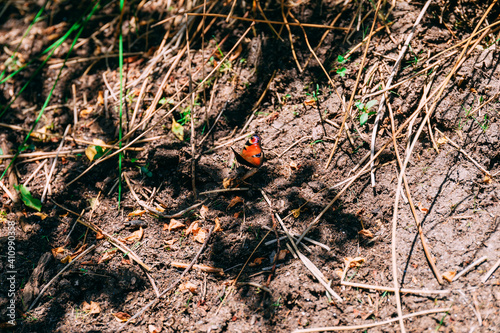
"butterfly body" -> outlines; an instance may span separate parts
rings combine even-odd
[[[246,143],[243,149],[241,154],[239,154],[231,148],[235,154],[236,159],[239,163],[248,167],[255,168],[259,168],[263,164],[264,158],[264,154],[261,147],[261,138],[257,135],[253,135]]]

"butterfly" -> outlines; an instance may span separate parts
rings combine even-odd
[[[239,154],[231,147],[235,155],[237,161],[241,164],[251,168],[259,168],[263,164],[264,158],[264,154],[261,148],[261,138],[257,135],[252,135],[243,148],[242,152],[243,153]]]

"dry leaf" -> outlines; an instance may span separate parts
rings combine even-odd
[[[336,268],[335,273],[339,278],[342,278],[343,274],[343,270],[341,269],[337,269]]]
[[[222,268],[216,268],[214,267],[201,264],[195,264],[194,266],[193,264],[193,269],[199,269],[204,272],[211,273],[217,273],[224,276],[224,272]],[[178,262],[171,262],[170,265],[177,268],[183,269],[188,268],[189,264]]]
[[[198,293],[197,292],[197,286],[193,283],[189,281],[186,282],[179,285],[179,291],[189,291],[194,294]]]
[[[39,212],[35,212],[34,215],[38,216],[42,219],[40,220],[43,220],[48,217],[48,215],[44,213]]]
[[[295,161],[291,161],[289,165],[292,170],[297,170],[300,168],[300,164],[299,166]]]
[[[123,312],[119,312],[115,313],[112,313],[116,320],[120,322],[124,322],[128,321],[131,317],[132,316],[128,314]]]
[[[237,196],[233,198],[230,202],[226,210],[233,207],[234,206],[238,203],[243,203],[243,199],[241,197]]]
[[[85,119],[86,119],[92,114],[93,110],[93,108],[92,107],[88,107],[88,108],[81,110],[79,114],[80,118]]]
[[[184,131],[183,126],[176,121],[175,118],[172,117],[172,125],[171,130],[174,135],[181,141],[185,140],[184,139]]]
[[[129,236],[124,239],[127,241],[134,242],[139,241],[141,240],[144,234],[144,231],[142,227],[140,227],[140,229],[134,232]]]
[[[213,232],[223,231],[223,230],[220,225],[220,221],[218,217],[216,217],[215,220],[215,226]]]
[[[97,101],[98,99],[98,104],[103,105],[104,105],[104,92],[102,91],[98,91],[98,96]]]
[[[445,280],[451,283],[456,274],[456,271],[449,271],[444,273],[443,272],[442,276]]]
[[[202,206],[200,209],[200,216],[204,219],[206,218],[209,210],[207,206],[203,205]]]
[[[196,234],[194,234],[194,238],[193,239],[198,242],[202,244],[204,243],[207,235],[207,231],[204,229],[200,228]]]
[[[255,258],[252,263],[249,263],[249,266],[252,267],[258,266],[262,264],[263,260],[267,259],[263,257],[258,257],[260,258]]]
[[[301,210],[300,208],[296,208],[298,209],[294,209],[293,208],[292,213],[294,217],[294,218],[298,218],[300,216]]]
[[[233,217],[237,219],[239,217],[240,213],[241,212],[237,212],[233,214]]]
[[[348,265],[349,268],[360,267],[366,260],[365,258],[359,257],[353,258],[349,257],[345,257],[344,260],[345,264]]]
[[[372,232],[370,230],[366,229],[363,229],[359,231],[358,234],[363,236],[367,238],[373,238],[374,236]]]
[[[237,59],[240,55],[243,49],[241,44],[239,44],[236,50],[229,58],[230,63],[231,62]]]
[[[108,261],[116,254],[117,250],[118,249],[114,249],[110,251],[104,253],[98,261],[98,265],[99,264],[103,262]]]
[[[59,247],[51,249],[51,251],[53,255],[54,259],[55,258],[60,254],[64,254],[66,250],[62,247]]]
[[[484,184],[491,184],[492,182],[492,177],[486,174],[485,175],[483,181]]]
[[[85,301],[84,301],[82,305],[82,310],[87,313],[90,314],[97,314],[101,312],[101,310],[100,306],[97,302],[91,301],[90,304]]]
[[[165,240],[165,242],[166,244],[171,246],[175,244],[177,241],[177,239],[173,239],[169,240]]]
[[[161,332],[161,328],[157,328],[156,326],[150,324],[149,326],[148,324],[148,329],[149,333],[159,333]]]
[[[90,161],[93,161],[95,156],[97,155],[97,146],[101,147],[106,144],[105,142],[99,139],[93,139],[93,145],[89,145],[85,150],[85,153],[87,157]]]
[[[132,212],[127,215],[129,217],[142,216],[145,212],[146,214],[146,210],[136,210]]]
[[[64,264],[70,263],[72,260],[71,254],[70,256],[68,253],[68,255],[61,259],[60,262]]]
[[[285,249],[281,250],[280,249],[278,256],[278,261],[281,261],[285,259],[287,254],[289,253],[289,251]]]
[[[96,239],[100,240],[98,239],[103,239],[104,237],[104,236],[99,230],[96,234]]]
[[[429,210],[427,208],[423,207],[423,206],[419,201],[416,206],[417,206],[420,211],[425,214],[427,214]]]
[[[174,219],[171,219],[168,227],[168,231],[169,231],[185,227],[185,225],[179,221]]]
[[[442,137],[437,140],[437,144],[442,145],[447,143],[448,141],[449,140],[445,137]]]
[[[304,100],[304,104],[307,106],[316,106],[316,100],[314,99],[309,99],[305,101]]]
[[[232,178],[227,178],[223,179],[223,187],[226,189],[236,187],[237,184],[237,180]]]
[[[200,228],[199,225],[198,221],[195,221],[190,224],[190,226],[186,229],[185,234],[186,236],[192,233],[195,234],[198,232]]]
[[[83,245],[76,250],[76,251],[71,254],[71,259],[74,259],[76,257],[86,249],[88,244],[83,244]]]

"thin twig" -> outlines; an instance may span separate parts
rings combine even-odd
[[[479,259],[475,261],[469,265],[460,272],[453,277],[452,281],[456,281],[457,280],[462,276],[477,266],[488,260],[489,259],[485,256],[484,256]]]

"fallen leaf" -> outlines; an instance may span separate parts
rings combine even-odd
[[[445,280],[451,283],[453,279],[456,274],[456,271],[450,271],[443,273],[442,276]]]
[[[198,221],[195,221],[190,224],[190,226],[186,229],[185,234],[186,236],[192,233],[194,234],[198,232],[200,228],[199,225]]]
[[[237,204],[241,202],[242,203],[243,203],[243,199],[241,197],[237,196],[233,198],[230,202],[226,210],[230,208],[231,208]]]
[[[90,304],[85,301],[82,304],[82,310],[87,313],[90,314],[97,314],[101,312],[101,310],[100,306],[97,302],[91,301]]]
[[[289,251],[285,249],[281,250],[280,249],[278,256],[278,261],[281,261],[285,259],[287,254],[289,253]]]
[[[290,168],[293,170],[298,170],[300,168],[300,164],[299,166],[295,161],[291,161],[289,164]]]
[[[124,239],[127,241],[134,242],[139,241],[141,240],[144,234],[144,231],[142,227],[140,227],[140,229],[134,232],[129,236]]]
[[[294,218],[298,218],[300,216],[301,210],[300,208],[296,208],[298,209],[294,209],[293,208],[292,213],[294,217]]]
[[[179,291],[189,291],[194,294],[198,293],[197,292],[197,286],[193,283],[189,281],[186,282],[179,285]]]
[[[103,239],[104,237],[104,236],[99,230],[96,234],[96,239],[100,240],[98,239]]]
[[[71,254],[70,256],[69,254],[67,255],[59,261],[62,262],[60,263],[66,264],[71,262],[72,260]]]
[[[437,140],[437,144],[442,145],[447,143],[448,141],[449,140],[445,137],[442,137]]]
[[[207,235],[207,231],[201,228],[200,228],[196,234],[194,234],[194,238],[193,239],[198,242],[202,244],[204,243]]]
[[[90,145],[85,149],[85,153],[88,159],[91,161],[99,157],[102,156],[103,152],[102,146],[107,144],[102,140],[98,139],[93,139],[93,145]]]
[[[156,326],[150,324],[149,326],[148,324],[148,329],[149,333],[159,333],[161,332],[161,328],[157,328]]]
[[[234,218],[238,218],[240,214],[240,212],[237,212],[233,214],[233,216]]]
[[[349,257],[345,257],[344,260],[345,264],[348,265],[349,268],[360,267],[366,260],[365,258],[359,257],[353,258]]]
[[[103,262],[108,261],[116,254],[117,250],[118,249],[114,249],[110,251],[104,253],[98,261],[98,265],[99,264]]]
[[[483,183],[487,184],[491,184],[492,182],[492,177],[486,174],[485,175],[483,181]]]
[[[88,244],[84,244],[81,246],[75,251],[71,254],[71,259],[73,259],[83,252],[86,248],[87,248]]]
[[[224,179],[223,180],[223,187],[226,189],[236,187],[237,183],[238,183],[236,179],[230,178],[226,178]]]
[[[129,217],[141,216],[146,213],[146,210],[136,210],[132,212],[127,215]]]
[[[172,240],[165,240],[165,243],[168,245],[173,245],[179,240],[175,239],[170,239]]]
[[[46,219],[48,216],[47,214],[39,212],[35,212],[34,215],[39,216],[41,219],[42,220]]]
[[[358,234],[367,238],[373,238],[374,236],[372,232],[370,230],[366,229],[363,229],[359,231]]]
[[[102,91],[98,91],[98,96],[97,101],[98,99],[98,104],[103,105],[104,105],[104,92]]]
[[[220,221],[218,217],[216,217],[215,220],[215,226],[213,232],[223,231],[223,230],[220,225]]]
[[[237,48],[234,52],[229,58],[230,63],[231,62],[237,59],[240,55],[243,49],[241,44],[239,44]]]
[[[314,99],[309,99],[305,101],[304,100],[304,104],[307,106],[315,106],[316,104],[316,100]]]
[[[183,126],[176,121],[175,118],[172,117],[172,125],[171,130],[174,135],[181,141],[185,140],[184,139],[184,131]]]
[[[194,266],[193,264],[193,269],[199,269],[204,272],[211,273],[217,273],[224,276],[224,272],[222,268],[216,268],[214,267],[201,264],[195,264]],[[183,269],[188,268],[189,264],[178,262],[171,262],[170,265],[174,267]]]
[[[112,313],[116,320],[120,322],[124,322],[128,321],[131,317],[132,316],[128,314],[123,312],[119,312],[115,313]]]
[[[420,211],[425,214],[427,214],[429,210],[427,208],[423,207],[422,203],[420,202],[418,202],[416,206],[417,206]]]
[[[86,119],[92,114],[93,110],[93,108],[91,107],[84,109],[80,111],[79,116],[81,118]]]
[[[59,247],[51,249],[51,251],[53,255],[54,259],[55,258],[60,254],[64,254],[66,250],[62,247]]]
[[[343,270],[341,269],[337,269],[336,268],[335,273],[339,278],[342,278],[343,274]]]
[[[202,205],[202,207],[200,209],[200,216],[204,219],[206,218],[209,211],[208,207],[206,205]]]
[[[168,231],[174,230],[185,227],[185,225],[179,221],[174,219],[171,219],[168,227]]]
[[[252,267],[258,266],[262,264],[263,260],[267,259],[263,257],[258,257],[260,258],[256,258],[252,261],[254,262],[249,263],[249,266]]]

